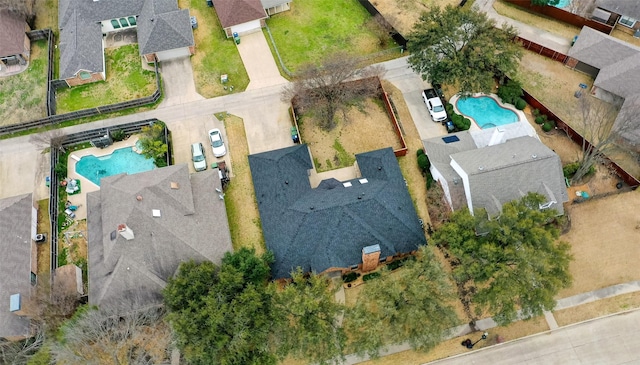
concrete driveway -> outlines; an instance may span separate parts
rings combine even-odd
[[[48,154],[41,154],[39,149],[37,150],[34,145],[28,142],[28,136],[3,140],[0,150],[0,199],[30,193],[35,193],[34,200],[46,198],[42,196],[43,190],[46,194],[45,179],[48,174],[48,170],[49,164],[47,160]]]
[[[277,85],[286,84],[288,81],[281,76],[273,56],[271,52],[266,39],[262,31],[260,31],[241,36],[241,42],[237,47],[245,67],[249,76],[250,80],[247,90],[252,90]]]
[[[160,64],[160,71],[162,76],[164,92],[164,98],[159,107],[160,108],[175,105],[184,104],[190,102],[205,99],[201,95],[197,93],[193,76],[192,66],[189,57],[182,58],[168,61],[162,61]]]

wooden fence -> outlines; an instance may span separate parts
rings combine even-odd
[[[516,36],[516,40],[522,43],[522,46],[529,51],[534,52],[551,59],[560,62],[564,64],[569,57],[566,55],[529,40]]]

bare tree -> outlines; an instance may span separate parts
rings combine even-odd
[[[572,13],[580,16],[586,18],[590,18],[592,13],[595,8],[595,0],[578,0],[574,1],[571,1],[568,10]]]
[[[283,101],[293,101],[296,107],[306,111],[313,111],[320,121],[320,127],[327,130],[333,129],[336,125],[336,113],[340,111],[346,112],[347,106],[374,94],[378,91],[379,82],[371,82],[373,77],[381,76],[383,72],[381,67],[375,67],[359,68],[359,59],[343,53],[338,53],[327,58],[319,65],[307,64],[295,75],[293,83],[284,90],[282,96]]]
[[[66,323],[62,330],[61,340],[53,344],[51,348],[53,358],[56,362],[68,364],[126,364],[141,365],[161,363],[168,360],[168,351],[171,341],[171,334],[169,326],[164,322],[164,308],[159,305],[138,308],[128,307],[110,307],[106,308],[82,307],[72,319]]]
[[[43,344],[45,339],[45,332],[41,322],[36,321],[32,321],[30,330],[31,336],[23,340],[17,341],[12,341],[0,340],[0,364],[21,365],[26,364],[32,356],[39,351]]]
[[[36,146],[44,149],[50,147],[58,150],[64,152],[63,144],[68,136],[60,129],[52,129],[44,132],[31,135],[29,141]]]
[[[595,165],[606,161],[605,156],[609,154],[612,150],[619,149],[620,136],[624,136],[628,134],[637,134],[638,123],[635,116],[640,108],[633,106],[625,105],[622,111],[615,105],[588,96],[580,99],[580,118],[576,130],[582,135],[583,139],[581,147],[581,153],[578,159],[579,166],[572,179],[573,183],[579,181],[592,170]]]

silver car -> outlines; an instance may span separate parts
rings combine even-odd
[[[203,171],[207,169],[207,164],[205,155],[203,147],[201,143],[195,143],[191,145],[191,151],[193,164],[196,171]]]

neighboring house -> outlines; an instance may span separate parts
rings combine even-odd
[[[595,79],[591,92],[596,97],[621,107],[613,127],[613,132],[621,128],[624,123],[623,133],[618,133],[618,141],[627,148],[640,152],[640,119],[629,117],[637,114],[640,109],[640,48],[595,30],[588,27],[583,27],[575,43],[568,53],[569,58],[566,63],[567,66],[591,75]]]
[[[73,86],[106,79],[104,48],[104,37],[108,33],[136,28],[140,54],[148,62],[169,60],[189,56],[195,52],[195,45],[188,9],[179,9],[175,0],[59,0],[60,56],[60,79],[64,79],[69,86]]]
[[[616,24],[620,25],[617,29],[626,29],[632,32],[640,29],[640,1],[634,0],[596,0],[596,7],[592,15],[593,18],[603,21],[609,24]]]
[[[216,11],[222,27],[225,32],[227,37],[232,37],[234,32],[240,35],[260,31],[265,25],[265,20],[268,16],[276,14],[290,9],[290,1],[286,0],[213,0],[214,7]]]
[[[388,148],[355,155],[361,177],[346,181],[339,181],[333,178],[324,180],[315,188],[310,187],[309,173],[313,166],[307,145],[297,145],[291,147],[250,155],[249,160],[266,246],[275,254],[275,262],[272,266],[273,279],[289,278],[292,271],[299,267],[305,272],[319,273],[359,269],[367,271],[392,258],[413,252],[426,243],[424,232],[392,149]]]
[[[30,336],[30,322],[26,315],[28,311],[26,305],[30,297],[32,285],[36,284],[37,260],[37,251],[36,246],[32,239],[35,235],[35,228],[37,224],[37,211],[33,205],[32,193],[0,200],[0,252],[0,276],[0,338],[11,340],[19,340]]]
[[[220,263],[224,253],[232,250],[230,234],[224,201],[216,190],[221,188],[221,183],[217,170],[213,169],[189,175],[187,164],[180,164],[131,175],[121,174],[101,179],[100,191],[87,194],[89,304],[95,305],[126,306],[159,303],[162,299],[161,293],[169,278],[173,276],[181,263],[190,260]]]
[[[499,215],[504,204],[510,201],[519,199],[531,191],[541,194],[547,198],[546,204],[540,208],[552,208],[557,210],[560,215],[564,214],[563,205],[568,199],[560,158],[534,136],[522,132],[529,129],[521,129],[514,123],[509,125],[472,132],[466,131],[430,139],[423,141],[425,151],[431,162],[431,174],[441,185],[451,209],[456,210],[466,207],[473,214],[476,209],[484,208],[490,218]]]
[[[3,9],[0,12],[0,70],[6,67],[19,64],[24,66],[30,57],[30,40],[26,34],[30,29],[27,23],[22,18],[7,10]]]

